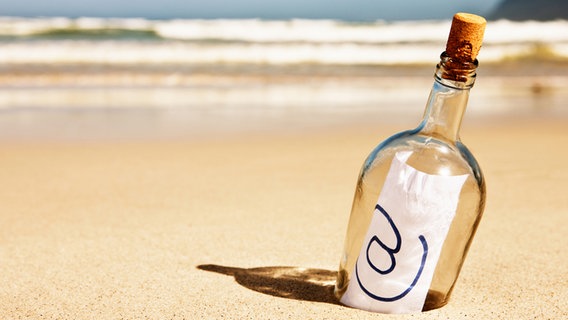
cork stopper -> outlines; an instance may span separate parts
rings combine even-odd
[[[446,47],[446,54],[453,59],[461,61],[473,62],[476,58],[481,47],[486,24],[486,20],[482,17],[477,15],[466,13],[458,13],[454,15],[451,28]]]

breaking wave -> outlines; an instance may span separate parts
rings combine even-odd
[[[411,21],[389,22],[381,21],[360,23],[329,20],[166,20],[131,19],[117,18],[30,18],[0,17],[0,62],[7,64],[14,63],[90,63],[125,64],[152,63],[179,64],[241,63],[260,64],[294,64],[298,63],[360,65],[432,64],[443,49],[451,21]],[[561,31],[568,30],[568,21],[538,22],[534,21],[516,22],[501,20],[488,23],[483,49],[478,58],[484,62],[495,62],[510,59],[556,59],[568,61],[568,33]]]

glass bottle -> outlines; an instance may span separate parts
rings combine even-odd
[[[408,313],[439,308],[447,303],[461,268],[484,209],[485,199],[485,185],[482,173],[473,155],[460,140],[459,130],[470,92],[476,77],[477,60],[470,55],[465,60],[456,53],[448,54],[447,48],[442,55],[434,76],[435,80],[429,97],[423,119],[417,128],[394,135],[377,146],[363,164],[357,184],[335,290],[336,297],[345,305],[376,312],[395,313]],[[469,40],[460,43],[469,45]]]

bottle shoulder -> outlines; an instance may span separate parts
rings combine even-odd
[[[452,175],[473,174],[477,180],[482,180],[482,175],[479,166],[473,155],[465,145],[459,141],[451,141],[438,137],[421,133],[418,129],[400,132],[388,138],[381,143],[371,152],[364,165],[361,171],[368,171],[381,166],[390,166],[393,157],[400,152],[410,152],[410,156],[408,157],[407,164],[424,173],[435,175]]]

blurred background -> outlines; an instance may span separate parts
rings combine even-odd
[[[479,14],[488,19],[485,41],[479,57],[478,79],[468,107],[467,121],[499,121],[505,117],[568,117],[568,3],[560,0],[430,0],[357,0],[353,1],[245,0],[236,1],[220,0],[203,1],[183,0],[53,0],[48,2],[36,0],[0,1],[0,140],[135,138],[171,138],[239,132],[264,132],[268,130],[309,130],[323,127],[400,122],[415,124],[419,121],[432,83],[432,75],[439,56],[443,50],[453,14],[461,11]]]

